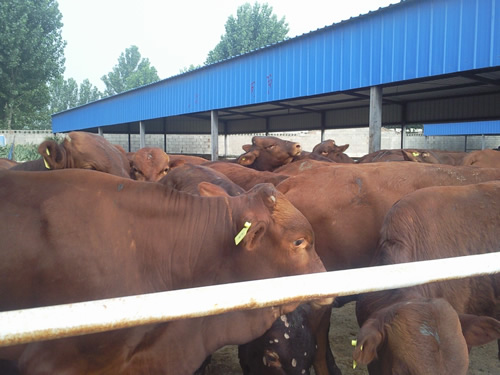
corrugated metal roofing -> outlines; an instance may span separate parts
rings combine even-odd
[[[500,0],[407,0],[382,9],[237,57],[80,107],[53,115],[52,123],[54,132],[75,130],[204,112],[326,94],[366,87],[478,69],[500,66]]]
[[[500,134],[500,120],[498,121],[491,121],[469,122],[439,124],[424,124],[424,136],[437,136],[460,135],[485,135]]]

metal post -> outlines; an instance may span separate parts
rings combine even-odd
[[[103,136],[103,128],[102,127],[98,127],[98,135]]]
[[[218,159],[218,112],[212,109],[211,114],[211,160],[213,161],[217,161]]]
[[[228,123],[224,122],[224,157],[227,158],[228,148],[228,133],[227,124]]]
[[[128,140],[128,152],[131,152],[131,134],[130,123],[127,124]]]
[[[166,118],[163,118],[163,134],[164,136],[163,141],[164,151],[166,154],[167,150],[167,143],[166,126]]]
[[[369,153],[380,150],[381,148],[381,137],[382,115],[382,88],[379,86],[374,86],[370,88],[370,98],[369,121]]]
[[[321,131],[320,142],[323,142],[324,140],[325,129],[326,127],[325,120],[326,116],[324,111],[322,111],[321,114],[321,122],[320,127],[321,125]]]
[[[483,151],[486,147],[485,139],[485,135],[483,133],[481,136],[481,148]]]
[[[144,148],[145,146],[145,124],[141,121],[139,122],[140,138],[140,148]]]

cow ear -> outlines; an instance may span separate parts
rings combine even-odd
[[[207,182],[200,182],[198,185],[198,190],[201,196],[212,197],[219,196],[223,196],[228,197],[229,195],[223,188],[217,185]]]
[[[368,364],[377,358],[377,350],[383,343],[385,332],[381,331],[384,329],[384,324],[380,324],[376,319],[370,319],[364,323],[360,330],[354,351],[353,352],[353,360],[364,365]]]
[[[183,165],[186,163],[184,159],[179,159],[169,162],[169,168],[171,169],[182,166]]]
[[[265,223],[258,221],[259,222],[254,222],[246,221],[240,232],[236,235],[235,240],[241,246],[247,250],[250,251],[254,250],[259,244],[262,238],[266,231],[266,227]],[[240,240],[239,237],[243,237]],[[250,223],[250,226],[247,225]]]
[[[251,144],[246,144],[242,146],[242,148],[245,152],[249,152],[251,150],[252,146]]]
[[[500,338],[500,321],[490,317],[467,314],[459,314],[459,318],[461,323],[463,335],[464,335],[469,351],[474,346],[480,346]]]
[[[245,153],[245,154],[239,156],[237,160],[237,163],[244,166],[248,166],[253,164],[258,155],[257,156],[258,153],[255,149],[254,151]]]
[[[347,144],[340,146],[336,146],[340,152],[344,152],[349,148],[349,144]]]
[[[60,145],[56,142],[52,140],[48,140],[41,143],[38,148],[38,152],[43,158],[47,169],[61,169],[65,167],[65,153]]]

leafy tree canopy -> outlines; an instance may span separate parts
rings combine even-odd
[[[118,64],[114,66],[112,71],[105,75],[101,78],[106,87],[104,94],[104,96],[110,96],[147,84],[160,80],[159,79],[156,68],[150,65],[149,59],[145,58],[141,59],[141,55],[137,46],[132,45],[131,47],[126,49],[120,56],[118,60]]]
[[[56,0],[1,0],[0,5],[0,120],[6,129],[19,129],[27,126],[23,122],[45,110],[49,100],[47,82],[61,75],[64,69],[64,51],[65,43],[62,38],[61,32],[62,26],[62,17]]]
[[[214,49],[210,51],[204,64],[209,64],[242,54],[286,39],[289,29],[284,16],[279,20],[273,12],[273,8],[266,3],[262,4],[256,2],[253,6],[248,3],[238,7],[236,17],[232,15],[229,17],[225,25],[226,33],[221,36],[221,40]]]
[[[100,99],[102,95],[99,91],[97,87],[93,86],[87,78],[78,86],[77,82],[72,77],[65,81],[61,76],[51,82],[49,87],[50,97],[49,112],[53,114]]]

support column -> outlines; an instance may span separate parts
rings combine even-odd
[[[228,129],[227,122],[225,122],[223,123],[224,131],[224,154],[223,154],[225,158],[227,158],[228,150]]]
[[[404,149],[405,147],[405,135],[407,120],[407,106],[405,102],[403,105],[402,103],[402,109],[401,128],[401,149]]]
[[[374,86],[370,88],[370,99],[369,122],[369,153],[380,150],[381,148],[381,137],[382,115],[382,88],[379,86]]]
[[[323,142],[324,140],[325,129],[326,127],[325,121],[326,116],[324,111],[322,111],[321,114],[321,123],[320,125],[321,129],[320,138],[320,142]]]
[[[163,118],[163,143],[164,151],[166,154],[167,150],[167,143],[166,122],[166,118]]]
[[[103,136],[103,131],[102,127],[98,127],[98,135]]]
[[[212,109],[211,114],[211,160],[213,161],[217,161],[218,159],[218,112]]]
[[[131,152],[131,136],[130,123],[127,124],[128,138],[128,152]]]
[[[139,122],[140,140],[140,148],[144,148],[145,146],[145,124],[141,121]]]

